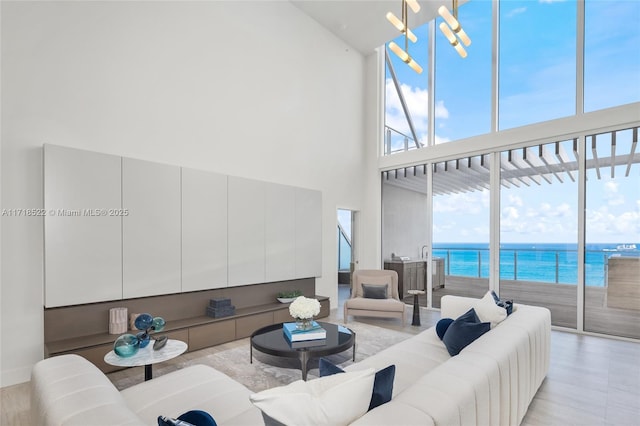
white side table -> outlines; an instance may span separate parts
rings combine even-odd
[[[123,367],[145,366],[145,381],[152,379],[152,365],[158,363],[172,359],[184,353],[187,349],[187,343],[179,340],[168,339],[164,347],[158,350],[153,350],[153,341],[149,342],[148,346],[139,350],[136,354],[130,357],[120,357],[112,350],[104,356],[104,361],[108,364]]]

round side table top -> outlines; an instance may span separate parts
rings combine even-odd
[[[104,356],[104,361],[108,364],[123,367],[133,367],[153,364],[169,360],[183,354],[187,349],[187,343],[179,340],[172,339],[168,339],[164,347],[158,350],[153,350],[153,341],[150,342],[147,347],[139,349],[137,353],[130,357],[120,357],[112,350]]]
[[[425,291],[423,290],[408,290],[407,292],[408,294],[417,295],[425,294]]]

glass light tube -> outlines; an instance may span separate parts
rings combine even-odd
[[[441,6],[438,10],[438,12],[448,24],[451,27],[452,31],[457,32],[460,27],[460,25],[456,18],[451,14],[445,6]]]
[[[387,20],[402,33],[405,33],[405,27],[404,23],[391,12],[388,12],[386,16]],[[406,32],[408,39],[415,43],[417,42],[417,38],[411,30],[407,28]]]
[[[453,46],[454,48],[462,58],[466,58],[467,57],[467,53],[460,43],[457,43]]]
[[[389,44],[389,48],[404,62],[408,63],[409,57],[408,53],[406,52],[401,48],[394,42],[390,42]]]
[[[456,31],[457,34],[460,39],[464,45],[468,47],[471,44],[471,40],[470,39],[464,30],[460,27],[458,31]]]
[[[452,45],[454,45],[458,43],[457,39],[451,30],[447,25],[445,22],[441,22],[439,26],[439,27],[441,31]]]
[[[423,69],[413,58],[409,57],[409,61],[408,64],[416,73],[421,74],[423,70]]]
[[[416,0],[406,0],[408,5],[410,6],[414,13],[418,13],[420,10],[420,6]]]

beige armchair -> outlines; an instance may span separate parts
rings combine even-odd
[[[358,316],[383,317],[391,317],[401,319],[403,326],[405,321],[405,313],[406,307],[405,303],[399,300],[398,289],[398,276],[396,272],[391,270],[356,270],[353,274],[351,298],[344,302],[344,321],[347,323],[349,315]],[[362,284],[369,285],[380,286],[387,285],[386,298],[365,298]]]

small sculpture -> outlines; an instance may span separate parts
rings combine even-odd
[[[142,331],[135,335],[129,334],[125,334],[117,338],[114,344],[114,351],[118,356],[125,357],[130,357],[136,354],[140,348],[144,348],[150,343],[150,332],[154,331],[158,332],[164,329],[166,322],[162,317],[153,317],[147,313],[142,313],[135,320],[135,328]],[[154,351],[161,348],[166,344],[167,336],[159,336],[154,340],[162,342],[158,344],[154,344]]]

